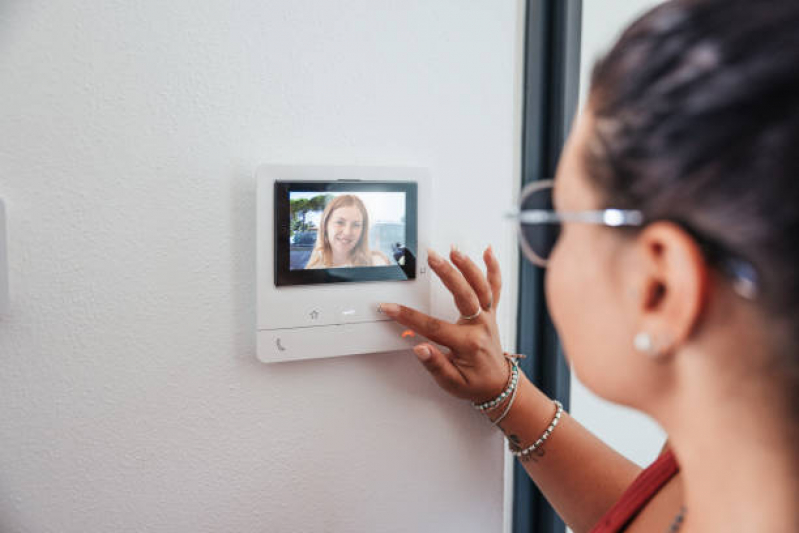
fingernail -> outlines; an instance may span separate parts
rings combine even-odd
[[[432,248],[428,248],[427,251],[428,259],[428,263],[432,266],[437,266],[441,264],[442,260],[441,256],[436,253]]]
[[[458,259],[462,258],[462,255],[457,245],[453,244],[451,246],[451,255]]]
[[[391,317],[396,316],[399,312],[399,307],[397,304],[389,303],[381,303],[378,307],[378,313],[385,314]]]
[[[416,354],[418,359],[423,362],[429,360],[431,353],[428,347],[424,345],[418,345],[413,349]]]

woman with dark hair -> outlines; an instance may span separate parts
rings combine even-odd
[[[797,236],[799,227],[799,2],[782,0],[675,0],[660,5],[632,24],[594,69],[589,99],[568,140],[554,182],[538,182],[523,193],[519,215],[523,249],[530,260],[547,267],[546,288],[551,315],[575,374],[599,396],[652,415],[669,434],[669,443],[653,465],[643,471],[594,437],[532,384],[500,346],[495,316],[501,284],[499,266],[490,249],[485,252],[486,275],[466,256],[453,250],[449,261],[429,251],[429,263],[454,296],[462,318],[454,325],[395,304],[382,304],[383,312],[432,340],[416,346],[416,354],[442,388],[471,402],[506,434],[511,450],[565,521],[574,531],[799,531],[799,289]]]

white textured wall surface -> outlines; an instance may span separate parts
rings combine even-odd
[[[260,162],[429,166],[438,193],[432,240],[442,249],[454,241],[470,252],[492,243],[506,266],[514,264],[514,237],[500,215],[512,201],[517,140],[518,2],[514,0],[349,0],[143,1],[7,0],[0,3],[0,188],[8,210],[12,311],[0,319],[0,530],[4,532],[500,532],[503,520],[503,440],[473,409],[441,392],[410,353],[369,355],[266,366],[255,360],[255,185],[251,172]],[[434,308],[439,315],[452,315],[452,304],[438,285]],[[508,305],[501,316],[508,332],[513,315]]]
[[[594,395],[572,373],[571,414],[589,429],[626,456],[642,466],[648,466],[657,456],[665,439],[664,431],[650,418],[636,411],[610,403]],[[588,92],[591,68],[594,62],[614,44],[623,29],[644,12],[661,2],[652,0],[617,0],[612,3],[598,0],[584,0],[583,5],[583,28],[581,46],[581,100],[583,105]]]

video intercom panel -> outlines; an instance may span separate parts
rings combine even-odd
[[[257,266],[258,290],[258,358],[265,362],[274,362],[409,349],[417,340],[414,332],[406,330],[380,313],[379,302],[401,303],[429,313],[430,307],[430,283],[424,250],[429,246],[431,187],[427,171],[419,168],[388,167],[300,166],[265,165],[258,169]]]

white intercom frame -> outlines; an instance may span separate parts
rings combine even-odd
[[[400,303],[425,312],[430,310],[430,273],[427,267],[427,250],[430,245],[431,180],[426,169],[406,167],[313,166],[263,165],[256,170],[257,194],[257,357],[264,363],[403,350],[418,342],[413,333],[378,312],[378,304],[382,302]],[[275,267],[274,186],[276,181],[386,182],[397,181],[417,183],[417,250],[415,279],[284,286],[275,286]]]

